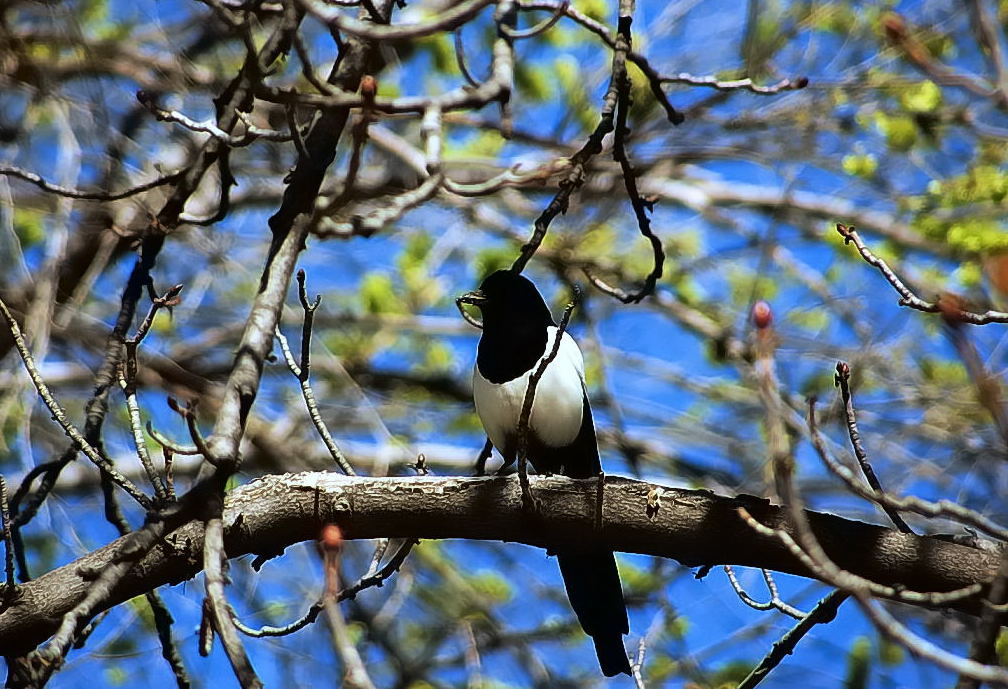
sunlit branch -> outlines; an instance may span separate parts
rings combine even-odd
[[[302,7],[315,17],[332,28],[363,39],[382,41],[399,41],[418,38],[443,31],[450,31],[469,21],[484,8],[492,4],[494,0],[464,0],[455,6],[439,12],[435,18],[424,23],[391,25],[356,20],[337,9],[331,8],[314,0],[298,0]]]
[[[852,448],[862,472],[872,489],[878,493],[884,492],[865,451],[861,442],[850,386],[850,366],[845,362],[837,362],[835,384],[840,388],[842,401],[844,405],[847,429]],[[897,528],[904,533],[913,533],[913,531],[896,511],[887,505],[881,504],[883,510]],[[809,418],[810,422],[810,430],[814,428],[814,402],[810,402]]]
[[[130,480],[125,477],[93,446],[87,440],[70,420],[62,407],[52,394],[39,372],[22,334],[19,326],[5,303],[0,299],[0,311],[13,338],[15,346],[22,359],[25,369],[42,399],[54,418],[78,449],[142,506],[146,509],[153,507],[150,498],[137,488]]]
[[[875,267],[900,295],[899,304],[927,313],[941,313],[948,319],[976,325],[982,325],[990,323],[1008,323],[1008,313],[990,310],[982,313],[976,313],[959,308],[959,304],[945,304],[941,301],[937,302],[927,302],[916,295],[891,269],[885,261],[873,253],[866,245],[852,226],[837,223],[836,230],[844,239],[846,244],[853,243],[866,263]]]
[[[213,119],[196,121],[177,111],[167,110],[160,107],[152,97],[140,92],[138,99],[158,120],[176,123],[189,130],[198,133],[205,133],[217,139],[230,147],[241,147],[249,145],[259,139],[277,142],[290,141],[291,133],[257,127],[249,122],[247,114],[239,112],[237,116],[245,123],[245,131],[239,135],[232,134],[220,128]]]
[[[14,166],[0,165],[0,175],[4,175],[27,181],[47,192],[66,197],[92,201],[117,201],[162,186],[175,183],[181,176],[183,172],[176,172],[160,176],[152,180],[118,192],[86,191],[74,189],[51,183],[36,174]]]

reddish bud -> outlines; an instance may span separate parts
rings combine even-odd
[[[322,530],[319,541],[324,550],[333,551],[337,551],[341,550],[344,541],[342,531],[336,524],[327,524]]]
[[[898,43],[906,39],[907,35],[907,27],[904,19],[898,13],[890,12],[884,15],[882,19],[882,26],[888,40]]]
[[[375,97],[377,86],[376,79],[371,75],[364,75],[361,80],[361,94],[365,99],[370,100]]]
[[[760,330],[766,329],[772,324],[773,318],[771,307],[766,301],[760,300],[753,305],[751,314],[753,322],[756,328]]]

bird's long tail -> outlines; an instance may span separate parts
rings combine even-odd
[[[627,612],[614,556],[611,551],[596,550],[587,552],[565,551],[557,553],[557,558],[570,602],[584,631],[592,637],[603,674],[610,677],[620,673],[632,674],[622,637],[629,632]]]

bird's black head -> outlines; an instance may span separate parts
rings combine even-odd
[[[461,296],[458,301],[478,306],[483,314],[484,330],[506,329],[510,331],[527,328],[540,328],[545,332],[545,327],[556,324],[542,296],[532,282],[521,275],[510,270],[498,270],[484,279],[479,290]]]

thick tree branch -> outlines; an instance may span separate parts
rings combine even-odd
[[[674,558],[689,566],[731,564],[764,568],[811,577],[811,573],[778,539],[753,533],[737,514],[740,506],[772,529],[792,530],[785,510],[753,496],[721,497],[708,492],[673,489],[624,478],[606,477],[602,531],[596,531],[597,479],[577,481],[561,477],[529,477],[542,505],[538,519],[522,510],[518,477],[473,478],[457,477],[364,478],[313,472],[266,476],[228,494],[224,516],[224,545],[229,558],[251,553],[275,555],[291,544],[316,538],[323,523],[338,523],[347,538],[455,538],[512,541],[542,547],[602,538],[615,550]],[[831,515],[809,512],[807,518],[818,540],[831,559],[846,570],[879,583],[919,591],[948,591],[994,580],[1000,556],[937,538],[916,536]],[[25,653],[54,633],[61,617],[84,599],[91,585],[86,573],[99,571],[115,562],[125,540],[120,540],[20,587],[18,601],[0,615],[0,647],[10,654]],[[161,585],[186,580],[199,572],[204,534],[203,522],[195,519],[169,534],[115,584],[103,605],[115,605]],[[973,614],[980,610],[979,597],[955,601],[954,608]],[[648,496],[661,490],[658,508],[649,507]]]

